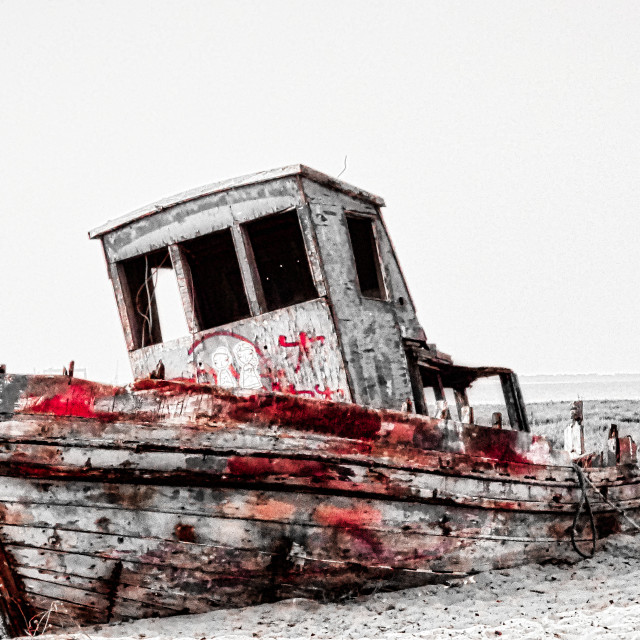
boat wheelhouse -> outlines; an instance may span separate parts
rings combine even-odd
[[[93,230],[89,235],[102,241],[135,379],[160,373],[167,379],[189,379],[240,391],[271,391],[354,403],[375,408],[400,410],[472,422],[474,417],[467,390],[477,379],[493,376],[501,382],[510,428],[529,431],[526,414],[515,374],[506,368],[458,366],[427,341],[381,214],[383,199],[300,164],[214,184],[162,200]]]

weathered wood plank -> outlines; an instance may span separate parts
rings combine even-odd
[[[55,600],[101,611],[108,607],[108,600],[106,596],[77,586],[68,585],[53,581],[32,577],[23,576],[23,581],[27,592],[47,597]]]
[[[204,542],[178,542],[156,537],[138,537],[124,531],[119,535],[84,531],[64,528],[64,524],[58,527],[21,526],[8,524],[2,526],[2,534],[13,543],[96,555],[130,561],[192,565],[194,553],[201,555],[195,566],[207,566],[208,570],[214,570],[221,553],[225,562],[232,562],[237,549],[263,552],[252,559],[251,570],[261,571],[284,541],[297,544],[305,555],[330,561],[341,559],[375,564],[402,563],[404,559],[413,557],[417,546],[432,547],[458,540],[465,546],[483,540],[550,543],[558,539],[568,540],[570,521],[550,523],[546,534],[543,526],[540,534],[532,536],[525,522],[516,528],[511,521],[497,522],[494,530],[489,526],[484,528],[472,520],[460,520],[456,514],[446,515],[431,525],[407,525],[406,529],[392,530],[375,528],[375,520],[381,516],[375,510],[354,512],[348,510],[328,509],[320,514],[330,526],[303,526],[241,520],[222,520],[190,532],[196,541],[200,537]],[[226,542],[230,547],[224,548]]]
[[[43,613],[50,612],[49,619],[49,624],[58,628],[73,630],[78,630],[83,626],[91,624],[103,624],[107,622],[105,613],[97,609],[81,605],[71,602],[66,602],[58,598],[53,598],[36,593],[27,592],[27,597],[33,608]]]
[[[133,391],[75,380],[70,386],[54,377],[29,376],[26,390],[22,390],[17,412],[60,416],[71,415],[111,422],[124,419],[128,416],[131,420],[154,423],[167,418],[189,423],[207,416],[226,423],[250,423],[263,426],[279,425],[287,429],[335,435],[388,445],[411,444],[417,448],[461,453],[478,458],[529,464],[552,464],[569,466],[570,461],[566,454],[552,451],[544,439],[520,431],[496,430],[449,421],[445,422],[395,411],[379,411],[345,403],[323,402],[282,394],[235,395],[206,385],[159,381],[139,381]],[[186,400],[190,404],[185,411]]]
[[[401,440],[388,442],[383,446],[354,440],[347,442],[342,438],[288,431],[284,432],[244,425],[240,427],[208,425],[188,428],[181,425],[143,425],[132,423],[106,424],[55,420],[35,421],[14,420],[5,422],[0,438],[9,444],[36,444],[88,448],[94,447],[138,452],[157,451],[211,454],[234,451],[237,455],[274,455],[285,450],[289,455],[313,457],[335,462],[372,463],[385,467],[418,469],[439,474],[481,478],[499,476],[506,482],[510,481],[536,483],[565,482],[575,486],[576,478],[574,469],[521,463],[498,463],[460,453],[424,451],[411,446],[402,447],[402,441],[410,438],[394,432]]]
[[[328,493],[294,493],[248,487],[242,489],[227,487],[191,487],[80,482],[33,480],[22,478],[6,478],[0,486],[0,502],[10,505],[29,503],[62,507],[91,505],[98,508],[145,510],[196,516],[241,517],[287,521],[305,522],[317,506],[324,503],[352,504],[354,509],[360,504],[370,504],[376,497],[339,496]],[[420,476],[412,482],[416,488],[413,498],[405,500],[391,500],[388,495],[377,496],[384,501],[378,508],[389,513],[402,513],[401,518],[406,519],[405,510],[420,508],[427,518],[430,512],[423,501],[435,497],[429,504],[468,506],[475,509],[482,507],[483,489],[496,506],[513,505],[515,511],[542,510],[573,513],[579,496],[576,491],[565,492],[548,490],[544,492],[536,487],[485,483],[484,487],[461,480],[460,484],[441,478],[439,483],[432,482],[435,477],[429,476],[425,487]],[[626,503],[630,507],[640,496],[639,486]],[[390,478],[383,474],[376,480],[389,484]],[[511,500],[499,499],[501,492],[505,493]],[[594,508],[600,508],[601,501],[593,500]],[[400,520],[389,520],[388,525],[400,524]],[[520,495],[512,494],[513,488],[522,490]],[[554,509],[549,509],[548,503],[554,504]],[[415,508],[412,504],[424,504]],[[513,500],[519,497],[525,500]]]
[[[443,480],[436,475],[381,468],[360,464],[343,464],[313,459],[252,455],[239,456],[203,455],[179,452],[142,452],[76,447],[66,448],[47,445],[6,444],[0,455],[0,475],[55,479],[59,478],[128,483],[151,482],[166,484],[205,486],[232,483],[289,486],[323,493],[356,491],[364,495],[388,495],[398,500],[419,498],[432,501],[436,500],[437,492],[446,497],[449,492],[442,486]],[[574,496],[563,497],[564,491],[549,492],[547,485],[537,494],[531,483],[519,490],[512,478],[510,486],[494,486],[504,498],[487,499],[487,508],[508,508],[509,502],[536,502],[535,497],[543,497],[546,489],[546,502],[574,502]],[[449,485],[474,483],[473,479],[450,477]],[[476,506],[484,506],[482,496],[472,500]],[[557,510],[552,503],[550,509]],[[464,494],[459,498],[464,502]]]
[[[72,587],[88,592],[104,595],[108,593],[110,587],[106,583],[106,578],[102,579],[94,579],[76,575],[68,572],[62,572],[43,569],[36,566],[19,566],[16,571],[20,576],[44,582],[50,582],[58,585]]]
[[[112,573],[117,560],[89,555],[85,555],[38,547],[29,547],[12,544],[7,546],[15,560],[18,572],[25,570],[34,570],[55,573],[65,576],[70,576],[71,579],[85,580],[88,585],[92,580],[97,583],[108,578]]]
[[[192,494],[193,506],[207,504],[194,512],[176,510],[164,511],[139,507],[126,509],[86,504],[50,504],[19,502],[5,503],[1,508],[0,519],[3,524],[43,527],[56,523],[56,530],[91,532],[179,541],[188,534],[187,542],[222,544],[229,540],[245,546],[254,544],[250,530],[260,536],[277,537],[283,526],[308,527],[365,527],[372,532],[390,532],[408,531],[459,536],[485,535],[530,538],[532,530],[530,513],[472,508],[456,508],[449,504],[428,505],[368,500],[349,497],[264,493],[228,492],[224,500],[213,495],[214,502],[208,503],[203,491],[198,500]],[[566,534],[573,519],[573,510],[562,513],[539,513],[534,531],[537,537],[556,538]]]

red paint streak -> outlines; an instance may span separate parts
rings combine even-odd
[[[521,463],[526,465],[531,463],[526,456],[526,452],[517,450],[518,431],[492,429],[484,427],[467,427],[463,435],[463,441],[467,455],[487,458],[503,462]],[[524,466],[521,473],[529,473]]]
[[[324,336],[309,337],[306,332],[300,332],[298,341],[290,342],[286,340],[286,336],[282,335],[279,336],[279,346],[287,348],[298,348],[298,358],[295,370],[296,373],[300,371],[303,355],[309,361],[311,360],[310,347],[311,343],[318,342],[324,345],[325,340]]]
[[[374,438],[380,429],[381,417],[377,411],[357,405],[306,399],[290,395],[278,395],[263,394],[242,397],[230,395],[228,405],[223,409],[230,419],[242,422],[250,422],[268,424],[280,424],[292,428],[352,438]]]
[[[414,443],[414,436],[417,428],[412,424],[394,423],[388,431],[386,429],[384,437],[383,435],[385,444],[390,445],[401,445]]]
[[[263,520],[289,520],[296,510],[296,505],[286,502],[270,499],[263,503],[258,504],[254,506],[252,515],[257,518]]]
[[[344,392],[340,389],[334,391],[329,388],[321,390],[318,384],[315,386],[315,390],[300,390],[296,389],[295,385],[290,383],[282,382],[282,376],[279,375],[277,380],[272,382],[272,391],[277,392],[300,396],[301,395],[306,395],[310,397],[314,397],[319,396],[329,401],[333,399],[333,395],[338,394],[343,395]]]
[[[310,460],[299,460],[283,458],[232,457],[228,459],[226,473],[230,475],[255,477],[281,476],[305,478],[327,478],[333,475],[327,465],[321,462]]]
[[[331,390],[330,388],[326,388],[323,390],[320,389],[318,384],[315,387],[315,392],[322,397],[327,400],[332,400],[333,395],[337,394],[344,395],[344,393],[342,389]]]
[[[352,509],[340,508],[329,505],[322,505],[315,510],[314,519],[321,524],[338,528],[347,531],[352,537],[368,546],[378,557],[383,553],[383,547],[375,533],[366,527],[378,525],[382,522],[382,515],[378,510],[368,507]]]
[[[134,419],[138,422],[153,422],[162,419],[167,412],[161,405],[157,410],[97,411],[94,406],[100,401],[100,406],[136,406],[136,396],[141,392],[161,400],[163,396],[179,399],[192,394],[205,394],[214,397],[206,406],[212,406],[211,414],[223,427],[226,421],[231,428],[237,423],[260,426],[281,425],[283,437],[296,431],[313,432],[341,437],[343,441],[333,443],[332,450],[346,454],[358,453],[384,456],[419,466],[434,466],[433,452],[444,451],[454,455],[446,473],[464,473],[480,464],[501,464],[510,475],[532,474],[532,461],[541,465],[540,443],[529,453],[531,440],[520,432],[467,426],[458,431],[448,429],[437,420],[385,410],[376,410],[352,404],[306,398],[310,390],[303,395],[287,395],[263,393],[239,396],[234,393],[191,381],[138,380],[132,390],[59,376],[32,376],[18,403],[18,413],[91,418],[102,423]],[[125,402],[117,402],[120,395]]]
[[[81,380],[75,380],[61,377],[48,379],[49,384],[44,384],[43,380],[36,380],[27,390],[27,399],[21,410],[23,413],[46,414],[61,416],[74,416],[88,418],[98,418],[102,416],[93,410],[96,391],[91,383]]]
[[[315,397],[314,391],[310,390],[297,390],[294,384],[282,385],[279,380],[272,383],[272,391],[291,394],[292,395],[307,395],[311,397]]]
[[[159,380],[146,378],[137,380],[132,384],[133,391],[147,391],[151,390],[177,396],[178,395],[193,393],[202,393],[210,395],[214,392],[210,384],[197,383],[194,379],[187,379],[183,378],[168,380]]]
[[[347,508],[341,508],[330,505],[321,505],[314,511],[314,519],[321,524],[329,526],[345,527],[343,528],[378,525],[382,523],[382,513],[376,509],[366,506],[351,509]]]

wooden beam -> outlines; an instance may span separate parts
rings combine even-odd
[[[0,614],[3,625],[9,637],[16,637],[28,634],[29,622],[33,618],[34,612],[23,596],[24,590],[19,587],[18,579],[13,570],[10,557],[5,549],[4,544],[0,542]]]
[[[134,334],[135,326],[130,317],[134,315],[134,304],[130,293],[125,281],[122,265],[115,263],[108,263],[109,276],[112,284],[127,347],[128,352],[135,350],[137,346]]]
[[[424,387],[416,357],[411,349],[405,349],[407,363],[415,407],[415,413],[423,415],[428,415],[428,409],[424,394]]]
[[[200,330],[195,309],[195,301],[193,293],[193,283],[190,270],[187,262],[183,258],[182,252],[179,245],[174,244],[168,246],[170,257],[176,277],[189,331],[192,335]]]
[[[266,304],[259,274],[257,270],[252,248],[242,228],[235,223],[231,228],[232,236],[249,305],[251,314],[254,317],[266,312]]]

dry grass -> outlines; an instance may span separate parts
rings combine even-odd
[[[602,450],[606,448],[606,441],[610,425],[615,422],[618,426],[620,436],[631,435],[636,443],[640,442],[640,401],[634,400],[617,400],[613,401],[584,401],[585,448],[586,452]],[[532,430],[536,434],[544,435],[557,447],[563,447],[563,430],[570,421],[570,403],[561,402],[555,403],[535,404],[528,407],[528,413]]]
[[[617,424],[621,436],[631,435],[636,443],[640,443],[640,400],[615,400],[613,401],[584,401],[585,448],[587,452],[605,450],[609,427],[613,423]],[[534,403],[527,405],[527,413],[532,432],[546,437],[555,448],[563,448],[564,440],[564,429],[570,422],[570,402],[551,402],[547,403]],[[493,411],[501,411],[506,418],[506,411],[504,407],[487,405],[475,408],[477,422],[481,424],[490,424],[490,417]]]

